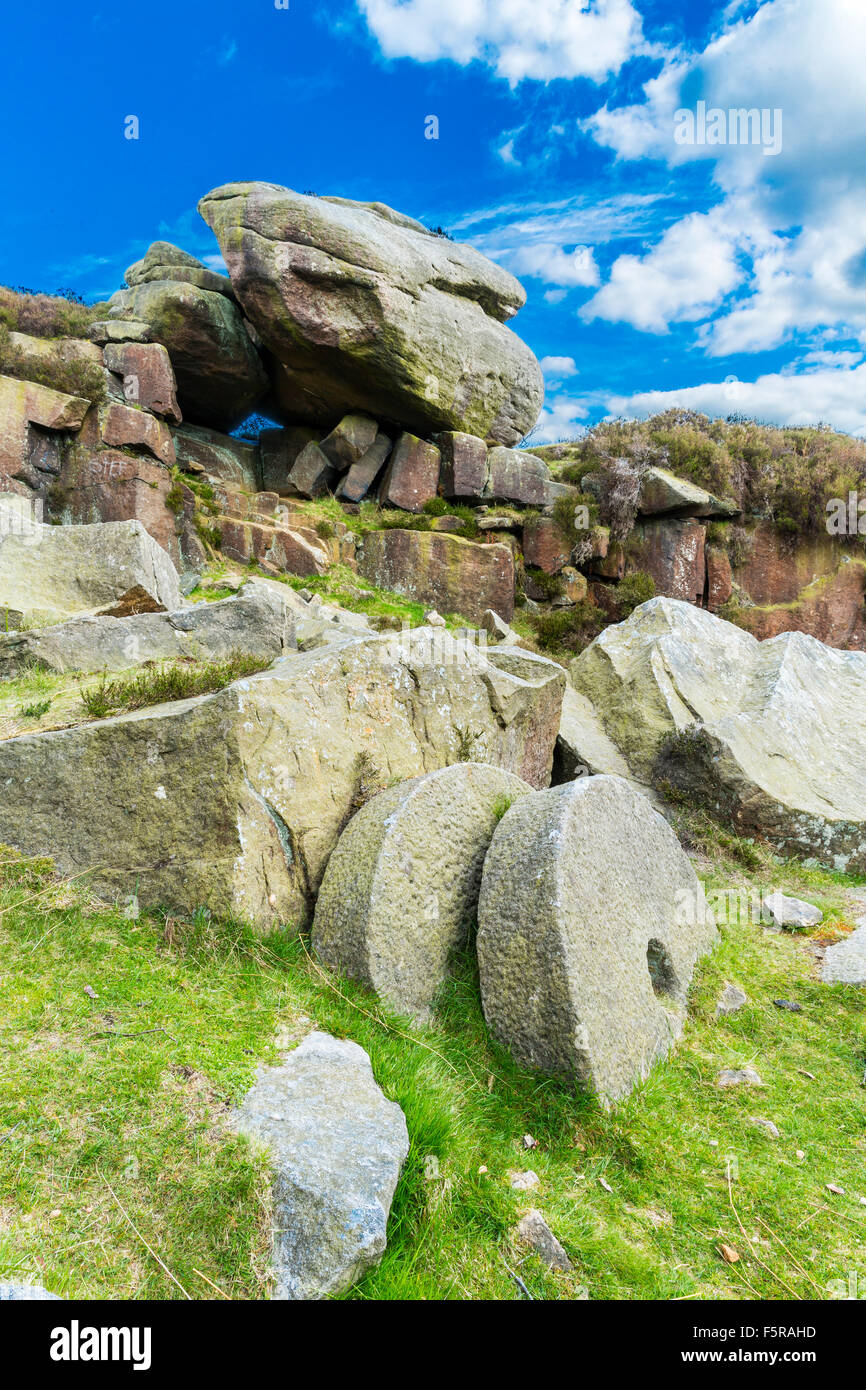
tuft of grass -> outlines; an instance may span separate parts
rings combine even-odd
[[[48,697],[41,700],[22,706],[19,711],[20,717],[31,719],[41,719],[50,709],[52,702],[51,698]]]
[[[145,669],[131,676],[109,679],[105,671],[96,685],[81,688],[81,701],[89,718],[98,719],[120,712],[212,693],[221,689],[235,680],[265,669],[262,660],[237,651],[221,662],[189,662],[181,664],[167,664],[151,669]]]

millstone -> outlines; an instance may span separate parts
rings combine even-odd
[[[667,822],[633,786],[620,777],[603,775],[583,779],[521,798],[500,822],[485,860],[478,912],[478,951],[484,1012],[491,1030],[519,1062],[551,1074],[567,1074],[606,1098],[622,1098],[666,1051],[682,1030],[687,994],[696,960],[715,943],[715,926],[700,897],[698,879]]]
[[[348,824],[328,862],[316,907],[312,938],[318,955],[331,967],[363,982],[400,1011],[424,1019],[447,974],[451,953],[465,942],[474,923],[483,859],[503,809],[532,790],[521,778],[493,766],[462,762],[388,788],[365,805]]]

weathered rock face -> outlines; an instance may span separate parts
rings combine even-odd
[[[676,476],[667,470],[659,467],[651,467],[642,475],[639,498],[639,510],[642,515],[665,513],[703,517],[729,518],[739,512],[738,504],[732,500],[722,500],[715,497],[700,486]]]
[[[440,453],[436,446],[404,432],[396,441],[380,493],[380,500],[383,505],[394,506],[413,513],[422,513],[425,504],[436,497],[440,470]]]
[[[564,684],[562,669],[536,656],[498,648],[485,654],[438,631],[419,629],[396,637],[340,637],[321,649],[285,657],[261,674],[237,682],[217,694],[149,709],[92,724],[0,742],[0,840],[27,853],[50,853],[63,873],[94,869],[93,887],[111,897],[137,892],[141,901],[192,910],[201,905],[269,928],[307,919],[327,861],[357,794],[357,755],[364,750],[384,781],[408,778],[458,760],[468,738],[475,758],[506,769],[538,787],[548,782]],[[63,537],[85,528],[49,528]],[[105,537],[111,527],[91,528]]]
[[[378,1262],[385,1250],[388,1213],[409,1143],[405,1118],[398,1104],[387,1101],[375,1080],[368,1055],[356,1043],[313,1032],[276,1067],[259,1068],[256,1082],[233,1117],[234,1128],[269,1150],[273,1173],[273,1265],[276,1300],[317,1300],[345,1291]]]
[[[866,653],[838,651],[800,633],[788,633],[761,643],[743,630],[686,603],[659,597],[638,608],[627,621],[604,631],[570,666],[572,683],[591,700],[607,733],[638,778],[666,780],[746,834],[760,833],[785,852],[809,857],[838,868],[862,871],[866,858]]]
[[[293,644],[294,614],[274,585],[210,604],[201,604],[170,613],[144,613],[125,618],[87,616],[39,630],[0,634],[0,679],[12,678],[31,666],[57,671],[84,671],[119,670],[167,659],[225,660],[236,651],[256,658],[266,666]]]
[[[390,787],[360,809],[343,832],[327,866],[317,902],[312,938],[317,955],[330,967],[367,985],[399,1011],[425,1020],[447,975],[453,953],[465,943],[475,920],[483,860],[499,819],[508,805],[532,790],[526,782],[501,768],[463,762]]]
[[[808,633],[831,645],[853,650],[866,650],[866,558],[861,550],[842,546],[830,536],[796,536],[782,534],[767,523],[760,523],[747,533],[745,552],[733,569],[733,578],[748,606],[742,609],[738,620],[761,640],[790,630]]]
[[[288,418],[330,425],[347,411],[363,410],[423,436],[437,430],[462,429],[509,445],[520,440],[537,420],[543,398],[543,380],[535,356],[504,324],[526,299],[518,281],[470,247],[435,236],[420,224],[382,205],[305,196],[269,183],[235,183],[213,190],[198,208],[217,236],[236,294],[246,314],[277,361],[276,396]]]
[[[144,410],[113,403],[101,415],[101,436],[105,445],[121,447],[131,446],[143,449],[165,465],[170,466],[176,462],[175,448],[171,433],[166,424]]]
[[[375,440],[358,461],[351,466],[343,479],[339,489],[339,496],[345,501],[357,503],[367,496],[379,476],[392,448],[392,441],[388,436],[381,432],[376,435]]]
[[[89,400],[65,394],[31,382],[0,376],[0,490],[26,496],[39,486],[38,472],[56,472],[56,467],[39,469],[39,453],[45,440],[31,427],[37,426],[44,430],[67,433],[81,428],[90,405]]]
[[[88,526],[52,527],[14,513],[10,505],[0,500],[0,614],[4,615],[4,626],[17,627],[23,622],[58,622],[70,616],[115,606],[132,592],[140,592],[142,608],[176,610],[181,604],[177,573],[168,554],[155,543],[139,520]]]
[[[229,429],[237,425],[268,392],[268,380],[260,358],[235,304],[225,294],[174,280],[147,281],[115,294],[110,301],[116,314],[148,323],[155,340],[167,347],[177,382],[178,397],[184,418],[206,426]]]
[[[359,572],[378,586],[395,591],[446,613],[459,613],[477,622],[487,608],[492,609],[508,622],[512,619],[514,607],[514,560],[510,551],[504,544],[478,545],[444,533],[394,529],[367,533],[358,560]]]
[[[523,529],[523,551],[526,564],[540,568],[547,573],[554,574],[561,572],[567,564],[575,541],[575,536],[566,534],[553,517],[534,516],[527,519]]]
[[[181,414],[176,397],[176,384],[170,358],[166,349],[161,344],[122,343],[106,345],[103,354],[106,367],[122,378],[124,399],[175,423],[181,423]]]
[[[652,577],[655,584],[656,592],[662,595],[700,605],[703,601],[706,583],[705,538],[707,528],[698,521],[665,518],[637,525],[628,540],[626,569],[644,571]]]
[[[210,479],[236,485],[254,493],[261,489],[261,469],[257,444],[198,426],[185,424],[172,431],[174,439],[178,465],[183,471],[207,474]]]
[[[156,242],[151,245],[143,258],[129,267],[125,274],[126,283],[133,288],[146,283],[170,281],[180,283],[188,283],[209,291],[220,293],[231,299],[234,297],[229,278],[207,268],[204,263],[170,243]]]
[[[491,1030],[521,1064],[576,1077],[584,1086],[612,1100],[625,1096],[682,1031],[688,990],[696,960],[715,943],[715,927],[709,915],[690,924],[682,907],[699,902],[699,882],[673,831],[640,793],[620,778],[599,775],[524,797],[507,812],[495,834],[485,861],[479,906],[478,953],[484,1011]]]
[[[310,427],[298,426],[285,429],[275,429],[263,430],[259,436],[262,482],[265,489],[274,491],[280,495],[291,495],[292,489],[289,479],[290,472],[299,455],[306,445],[317,440],[317,432]]]

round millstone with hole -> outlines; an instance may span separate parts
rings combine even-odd
[[[484,857],[501,816],[515,801],[530,794],[532,789],[520,778],[498,767],[462,762],[388,788],[365,805],[348,824],[329,860],[318,898],[313,927],[313,945],[325,964],[367,985],[399,1011],[424,1020],[447,974],[452,953],[465,943],[474,924]]]
[[[571,1074],[584,1086],[609,1100],[624,1097],[682,1031],[687,993],[697,959],[715,943],[715,927],[694,871],[667,822],[631,784],[616,776],[595,776],[521,798],[500,822],[485,860],[478,912],[478,952],[484,1012],[492,1032],[520,1063],[553,1074]]]

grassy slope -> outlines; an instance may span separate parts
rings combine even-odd
[[[519,1298],[507,1264],[538,1298],[673,1298],[827,1298],[827,1283],[866,1266],[866,1096],[863,1089],[866,991],[818,984],[809,942],[746,924],[725,929],[720,947],[700,970],[685,1040],[613,1114],[559,1082],[521,1073],[485,1033],[471,961],[464,959],[433,1027],[412,1033],[356,988],[322,974],[296,940],[256,941],[237,926],[127,916],[88,901],[85,884],[52,886],[43,866],[0,866],[0,1057],[0,1278],[35,1278],[67,1296],[183,1298],[156,1255],[192,1298],[267,1296],[267,1167],[225,1127],[229,1106],[249,1085],[256,1065],[316,1025],[366,1046],[380,1084],[406,1111],[413,1146],[392,1210],[387,1257],[352,1294],[360,1298]],[[832,937],[854,918],[851,880],[762,862],[750,874],[715,847],[708,881],[721,885],[782,883],[825,905]],[[573,1275],[551,1275],[511,1242],[510,1232],[522,1209],[540,1207],[574,1261]],[[720,1091],[713,1082],[720,1067],[756,1065],[765,1089]],[[751,1002],[732,1018],[714,1021],[714,1003],[726,978],[744,986]],[[542,1182],[533,1194],[511,1191],[507,1172],[532,1167]],[[773,1119],[782,1133],[776,1141],[751,1122],[751,1116]],[[739,1264],[725,1264],[717,1251],[723,1241],[741,1253]],[[802,1003],[800,1015],[773,1007],[779,996]],[[736,1159],[736,1181],[725,1180],[729,1155]],[[521,1144],[527,1132],[539,1141],[530,1153]]]

